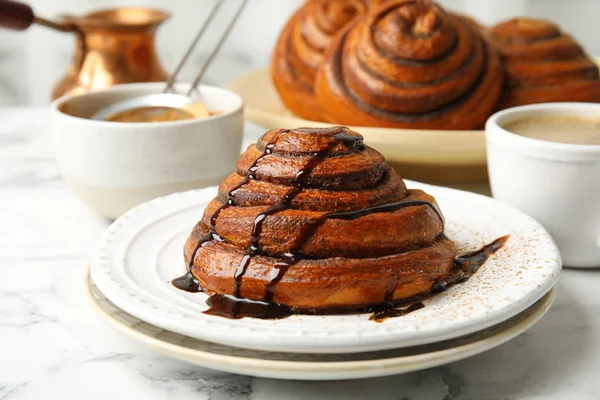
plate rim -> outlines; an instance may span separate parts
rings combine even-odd
[[[492,203],[496,206],[511,210],[535,226],[546,239],[553,244],[555,262],[550,265],[555,271],[536,289],[531,291],[537,294],[522,298],[511,306],[496,314],[494,318],[483,319],[476,324],[472,324],[467,328],[463,325],[446,331],[441,335],[430,336],[426,339],[414,337],[410,340],[406,340],[399,346],[397,337],[377,338],[368,340],[361,336],[361,341],[355,341],[350,345],[339,346],[329,337],[319,338],[318,344],[312,339],[311,344],[296,342],[293,346],[289,343],[269,342],[269,349],[300,353],[339,353],[362,352],[401,347],[406,347],[434,342],[453,338],[484,329],[506,320],[523,311],[541,298],[549,289],[555,285],[559,277],[561,268],[560,255],[549,233],[535,220],[521,211],[511,206],[488,197],[451,188],[441,187],[405,180],[407,186],[416,185],[425,189],[434,187],[438,191],[446,192],[453,196],[474,197],[479,201]],[[128,297],[121,293],[125,288],[122,283],[117,280],[112,275],[109,279],[100,272],[96,273],[97,269],[104,267],[109,272],[108,265],[98,265],[98,261],[107,260],[101,253],[107,249],[102,247],[92,261],[91,273],[97,285],[108,298],[120,308],[145,321],[157,326],[161,326],[188,336],[192,336],[200,339],[232,346],[236,338],[229,336],[219,337],[217,341],[213,335],[200,334],[186,326],[174,326],[161,316],[156,316],[156,308],[152,309],[144,303],[135,305],[130,302],[138,299]],[[146,208],[151,207],[179,196],[201,197],[199,193],[208,192],[215,192],[216,186],[184,192],[176,193],[149,201],[127,212],[110,226],[103,235],[102,243],[110,243],[110,238],[124,221]],[[239,346],[239,339],[237,346],[255,350],[265,349],[266,343],[246,338],[245,346]],[[212,321],[202,321],[209,326]],[[181,325],[175,320],[175,325]]]
[[[226,372],[265,378],[321,381],[330,380],[365,379],[411,372],[446,364],[474,356],[499,346],[515,338],[535,325],[549,310],[556,299],[557,289],[555,285],[529,308],[505,321],[492,327],[496,328],[508,322],[509,326],[488,337],[459,345],[429,352],[401,356],[363,360],[335,361],[306,361],[274,360],[219,354],[204,350],[200,350],[167,342],[161,339],[139,331],[115,318],[99,305],[92,293],[91,283],[95,284],[90,274],[89,264],[84,271],[84,289],[90,305],[98,317],[122,334],[166,356],[171,357],[199,366]],[[110,301],[96,284],[98,290],[110,304],[118,310],[130,315]],[[157,328],[181,336],[185,336],[159,327]],[[480,330],[465,336],[477,334]],[[136,317],[131,316],[141,321],[151,324]],[[520,320],[510,322],[515,317]],[[324,377],[323,373],[332,374]],[[459,340],[461,337],[449,340]],[[296,353],[288,353],[292,356]]]

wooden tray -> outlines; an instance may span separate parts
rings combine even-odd
[[[483,130],[470,131],[420,130],[362,127],[352,127],[364,136],[366,143],[381,152],[386,158],[387,162],[399,172],[402,177],[432,183],[440,183],[470,189],[469,185],[482,186],[474,191],[486,192],[487,180],[485,138]],[[329,125],[322,122],[309,121],[297,117],[284,107],[274,87],[268,69],[264,68],[251,71],[238,77],[229,84],[228,88],[241,96],[245,102],[245,119],[269,129]]]

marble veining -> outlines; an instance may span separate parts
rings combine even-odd
[[[519,400],[600,400],[600,386],[597,379],[600,369],[600,271],[564,270],[559,285],[558,298],[550,311],[537,325],[521,336],[497,348],[466,360],[419,372],[383,378],[338,382],[309,382],[281,381],[234,375],[197,367],[164,357],[121,336],[95,316],[86,299],[83,284],[85,266],[109,223],[93,214],[68,191],[60,178],[52,156],[48,113],[42,108],[3,108],[0,114],[0,400],[41,399],[180,399],[293,399],[494,400],[514,399]],[[262,129],[248,125],[246,141],[256,140]]]

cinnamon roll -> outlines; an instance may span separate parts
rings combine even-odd
[[[239,158],[236,171],[221,183],[216,198],[211,201],[185,244],[184,256],[191,273],[205,292],[280,304],[299,311],[306,310],[319,313],[331,308],[352,308],[402,300],[431,291],[435,283],[445,279],[452,269],[456,251],[453,242],[444,236],[444,219],[434,198],[423,191],[407,189],[402,179],[387,166],[382,155],[364,144],[361,135],[344,127],[322,128],[306,128],[269,131],[262,136],[257,144],[250,146]]]
[[[499,50],[505,74],[505,85],[498,109],[503,109],[516,106],[537,103],[567,101],[600,102],[600,84],[598,67],[585,53],[572,37],[561,32],[558,26],[548,21],[519,18],[500,23],[487,30],[486,34],[494,46]]]
[[[447,12],[434,2],[426,0],[390,0],[351,23],[336,36],[325,55],[315,83],[316,96],[327,122],[364,126],[437,129],[470,129],[482,126],[496,104],[502,88],[502,74],[498,56],[472,22]]]
[[[322,120],[321,111],[314,97],[313,89],[315,77],[322,60],[324,51],[328,46],[333,36],[342,28],[356,17],[366,12],[367,8],[366,0],[310,0],[295,13],[285,26],[277,42],[272,58],[271,72],[273,81],[280,96],[286,107],[299,116],[306,119],[318,121]]]

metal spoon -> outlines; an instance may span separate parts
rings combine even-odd
[[[232,19],[198,73],[186,95],[171,93],[167,93],[172,87],[177,75],[192,53],[193,50],[222,4],[224,0],[218,0],[205,21],[173,73],[166,82],[166,86],[163,93],[140,96],[127,99],[114,103],[100,110],[93,115],[90,119],[97,120],[105,120],[112,115],[129,110],[138,110],[138,112],[143,113],[145,107],[164,107],[180,109],[184,109],[195,101],[191,97],[192,92],[197,91],[197,87],[207,70],[229,35],[240,16],[248,0],[242,0]]]

